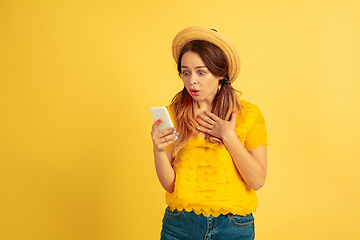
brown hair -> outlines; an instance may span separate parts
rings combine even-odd
[[[180,78],[181,76],[181,59],[184,54],[189,51],[192,51],[198,54],[204,62],[209,71],[215,76],[222,77],[219,83],[221,86],[216,95],[212,103],[212,112],[220,118],[229,121],[233,112],[237,110],[241,111],[241,108],[238,94],[235,92],[240,92],[236,90],[229,84],[224,84],[229,77],[228,60],[222,50],[215,45],[209,42],[201,40],[194,40],[184,45],[180,52],[177,67]],[[175,143],[173,155],[177,155],[183,145],[189,140],[191,136],[199,134],[197,129],[198,125],[195,120],[195,102],[184,86],[183,90],[176,94],[172,100],[170,107],[174,117],[175,125],[179,134],[179,138]],[[215,140],[206,133],[206,140],[213,143],[215,142],[222,144],[221,142]]]

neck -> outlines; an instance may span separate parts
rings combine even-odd
[[[197,101],[195,104],[196,109],[199,110],[203,111],[206,110],[211,111],[212,107],[212,103],[208,101],[204,100],[206,101]]]

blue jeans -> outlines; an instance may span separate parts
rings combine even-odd
[[[202,214],[198,215],[193,212],[180,211],[176,210],[172,211],[167,207],[164,214],[163,223],[161,234],[161,240],[253,240],[255,236],[254,227],[254,218],[252,214],[246,216],[242,216],[229,214],[216,217],[211,216],[207,217],[203,216]]]

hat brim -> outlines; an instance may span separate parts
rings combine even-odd
[[[222,35],[217,32],[213,30],[201,27],[189,27],[179,32],[175,37],[172,44],[172,51],[173,57],[176,63],[179,61],[179,56],[180,52],[184,45],[191,41],[196,40],[203,40],[212,43],[217,46],[223,51],[227,58],[229,63],[229,80],[231,83],[235,81],[239,74],[240,70],[240,58],[238,53],[235,48],[229,40]]]

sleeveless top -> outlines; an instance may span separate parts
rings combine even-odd
[[[254,190],[246,186],[236,168],[230,155],[224,145],[220,146],[215,143],[211,143],[195,135],[182,147],[178,155],[174,160],[172,164],[176,174],[174,190],[172,193],[166,192],[166,202],[171,209],[180,211],[184,210],[188,212],[193,211],[197,214],[202,214],[207,217],[211,215],[215,217],[224,214],[246,215],[256,211],[258,203],[256,193]],[[241,99],[241,114],[237,115],[235,130],[236,134],[241,142],[248,151],[251,148],[255,149],[260,146],[265,146],[267,143],[267,135],[264,118],[258,107]]]

